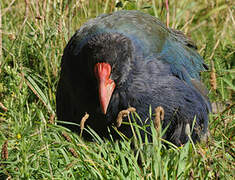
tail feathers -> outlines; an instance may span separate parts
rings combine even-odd
[[[170,29],[170,30],[174,36],[175,36],[177,40],[181,42],[183,44],[187,46],[196,50],[197,50],[197,47],[195,43],[188,37],[182,32],[178,30],[172,29]]]
[[[207,106],[208,110],[208,112],[212,112],[212,109],[211,104],[207,95],[208,95],[208,91],[203,83],[196,79],[191,79],[191,82],[195,89],[199,92]]]

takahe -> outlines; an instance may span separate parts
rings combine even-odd
[[[112,128],[107,128],[115,124],[119,112],[130,107],[134,107],[142,120],[138,125],[150,124],[149,115],[149,106],[153,109],[160,106],[164,109],[165,114],[164,119],[161,123],[163,129],[168,127],[163,138],[177,145],[185,144],[188,140],[188,136],[185,130],[186,125],[190,127],[193,131],[191,136],[194,141],[198,141],[202,135],[206,134],[208,125],[208,113],[210,110],[210,104],[204,87],[200,80],[200,71],[207,69],[201,57],[197,52],[195,44],[181,32],[171,29],[166,28],[158,19],[147,14],[137,11],[119,11],[111,14],[105,14],[90,20],[81,27],[73,36],[66,47],[62,58],[61,73],[57,91],[57,114],[59,120],[73,122],[79,124],[86,111],[90,115],[85,124],[89,126],[93,129],[102,137],[119,137]],[[118,129],[122,133],[129,138],[133,135],[130,126],[122,124]],[[67,125],[67,127],[75,131],[80,132],[79,126]],[[84,132],[84,137],[89,139],[89,134]],[[142,136],[144,139],[144,131],[141,131]],[[122,120],[127,122],[127,117]],[[150,132],[150,127],[146,129]]]

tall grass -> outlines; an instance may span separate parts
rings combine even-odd
[[[0,179],[10,178],[15,179],[158,179],[233,179],[235,175],[235,160],[234,144],[235,120],[234,111],[235,71],[234,67],[235,63],[234,30],[235,25],[234,14],[235,5],[232,1],[218,0],[200,0],[196,1],[186,0],[169,2],[169,11],[167,11],[165,1],[155,0],[150,1],[138,0],[129,1],[99,0],[46,0],[42,1],[36,0],[13,0],[9,1],[1,1],[1,26],[0,33],[2,37],[0,49],[2,53],[0,64],[0,145],[2,149],[2,155],[0,163]],[[159,135],[155,134],[153,143],[144,144],[138,141],[133,151],[131,139],[119,142],[101,140],[93,131],[96,141],[92,143],[85,142],[75,134],[66,129],[55,124],[56,120],[55,111],[55,93],[60,71],[60,63],[63,49],[71,36],[85,21],[100,14],[115,11],[121,9],[137,9],[150,14],[159,18],[167,24],[167,12],[169,16],[169,26],[182,31],[196,41],[199,51],[211,69],[206,72],[202,73],[202,77],[209,90],[209,97],[217,109],[217,113],[211,114],[209,127],[210,131],[209,139],[205,143],[197,144],[195,148],[190,142],[180,148],[172,147],[167,150]]]

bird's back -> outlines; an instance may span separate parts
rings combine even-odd
[[[102,33],[118,33],[122,34],[130,39],[135,47],[135,55],[141,55],[145,57],[152,56],[159,57],[163,60],[171,64],[172,64],[172,71],[183,78],[194,78],[199,79],[199,72],[205,70],[205,66],[203,60],[197,52],[196,47],[192,41],[188,38],[178,31],[166,28],[158,19],[154,17],[139,11],[118,11],[111,14],[104,14],[94,19],[90,20],[81,27],[75,34],[71,40],[68,46],[70,51],[75,55],[79,53],[84,44],[92,37]]]

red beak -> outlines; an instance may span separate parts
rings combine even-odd
[[[113,92],[115,87],[115,83],[111,78],[110,80],[111,69],[111,65],[107,63],[98,63],[96,64],[95,65],[94,70],[96,77],[98,81],[99,87],[99,98],[102,112],[105,114],[106,114],[109,103]]]

